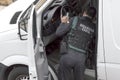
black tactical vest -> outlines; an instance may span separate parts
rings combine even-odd
[[[86,52],[88,49],[89,43],[91,42],[93,35],[94,31],[94,27],[95,27],[92,22],[93,21],[88,21],[91,19],[87,20],[83,18],[81,18],[75,17],[72,24],[74,24],[74,25],[71,26],[71,30],[68,34],[68,36],[67,34],[68,38],[67,41],[68,39],[67,45],[68,43],[68,47],[83,53],[87,53]],[[77,22],[76,25],[75,24],[75,22]]]

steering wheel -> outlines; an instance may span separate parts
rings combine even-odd
[[[70,7],[68,6],[61,6],[63,7],[59,6],[56,6],[49,8],[45,13],[43,17],[43,36],[48,36],[54,33],[59,25],[61,21],[60,22],[60,17],[63,16],[67,15],[68,16],[70,17],[70,12],[71,14]]]
[[[70,18],[72,14],[71,15],[71,10],[69,6],[66,5],[62,6],[61,11],[60,15],[61,13],[61,17],[66,16]]]

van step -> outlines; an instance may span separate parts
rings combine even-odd
[[[85,71],[85,80],[95,80],[95,70],[87,69]]]

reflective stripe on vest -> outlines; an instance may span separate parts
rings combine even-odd
[[[86,51],[82,49],[77,48],[69,44],[68,47],[69,45],[69,49],[70,48],[77,51],[84,53],[86,53]]]

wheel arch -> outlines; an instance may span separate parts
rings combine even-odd
[[[15,56],[10,56],[4,59],[4,61],[3,59],[1,63],[5,65],[6,66],[8,67],[4,70],[3,77],[4,80],[7,80],[7,78],[9,74],[12,70],[13,68],[22,66],[27,67],[28,67],[28,57],[23,55],[13,55]]]
[[[14,56],[9,56],[5,58],[5,59],[1,61],[1,63],[9,67],[9,66],[18,64],[27,65],[28,65],[28,57],[23,55],[12,55]]]
[[[27,65],[21,64],[16,64],[9,66],[6,70],[4,76],[5,76],[5,80],[7,80],[8,77],[10,72],[15,68],[18,67],[29,67]]]

